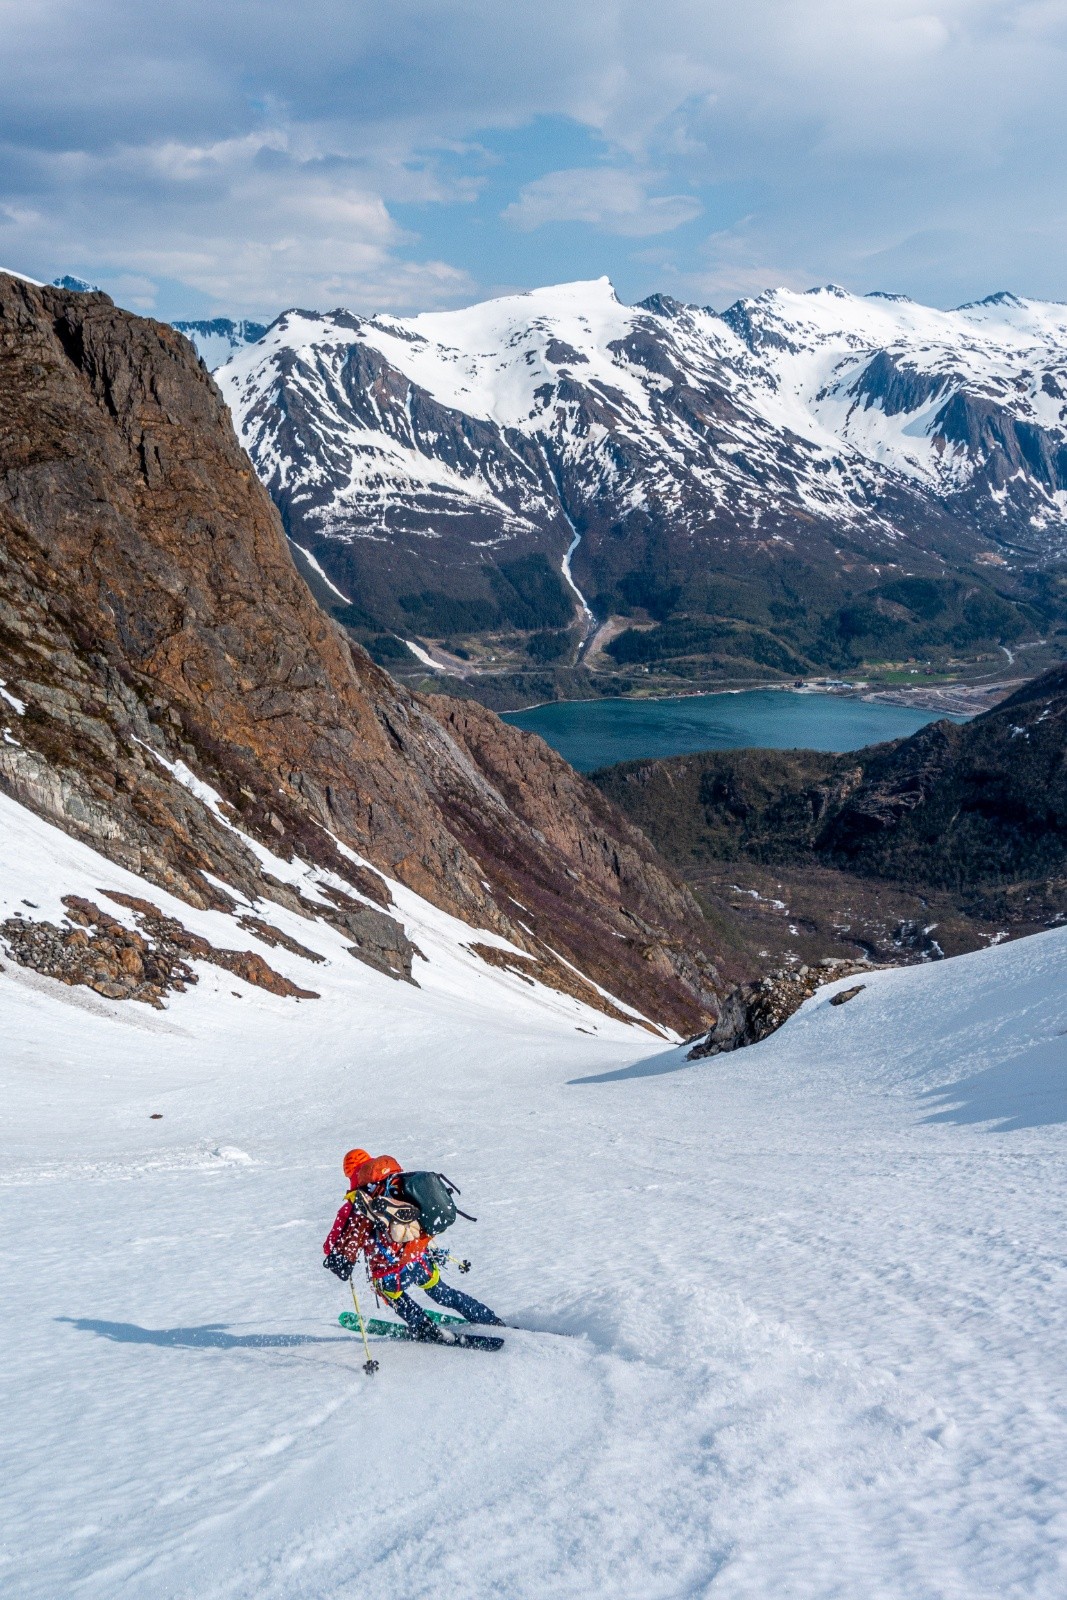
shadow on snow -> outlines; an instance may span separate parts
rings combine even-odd
[[[922,1099],[927,1105],[938,1108],[923,1119],[924,1123],[957,1125],[989,1123],[999,1132],[1067,1123],[1067,1031],[1001,1063],[950,1084],[923,1092]],[[684,1046],[667,1052],[659,1052],[626,1067],[570,1079],[567,1086],[601,1084],[647,1078],[688,1070],[707,1063],[687,1061]]]
[[[347,1338],[289,1334],[258,1334],[240,1335],[229,1333],[226,1324],[220,1323],[187,1328],[156,1329],[144,1328],[135,1324],[84,1318],[61,1317],[54,1320],[120,1343],[148,1344],[166,1347],[224,1349],[263,1349],[286,1348],[316,1344],[351,1343]]]
[[[682,1046],[668,1052],[661,1052],[625,1067],[597,1074],[583,1076],[568,1080],[568,1086],[605,1083],[658,1076],[690,1069],[704,1063],[687,1061],[684,1052],[687,1046]]]
[[[973,1124],[987,1122],[995,1123],[997,1132],[1067,1123],[1067,1037],[1060,1036],[967,1078],[926,1092],[922,1099],[944,1108],[922,1119],[927,1123]]]

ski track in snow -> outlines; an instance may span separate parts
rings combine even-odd
[[[6,967],[0,974],[3,1105],[0,1593],[32,1600],[423,1600],[459,1592],[473,1600],[800,1600],[1059,1600],[1067,1587],[1067,1406],[1062,1380],[1067,1314],[1064,1154],[1067,1110],[1067,929],[953,961],[874,975],[848,1007],[829,1007],[830,986],[763,1046],[698,1064],[557,998],[448,958],[443,931],[415,991],[344,958],[326,931],[271,907],[271,919],[329,952],[314,978],[323,1000],[293,1005],[201,965],[198,987],[173,999],[150,1040],[117,1006]],[[510,1320],[579,1337],[512,1331],[500,1356],[382,1343],[378,1376],[364,1377],[360,1342],[336,1326],[349,1292],[321,1269],[320,1245],[342,1196],[341,1153],[355,1142],[448,1172],[479,1219],[447,1237],[475,1268],[461,1283]],[[136,881],[33,820],[0,869],[0,909],[55,894]],[[57,858],[24,887],[34,847]],[[218,929],[227,920],[185,909],[186,924]],[[271,962],[296,975],[307,965],[276,950]]]

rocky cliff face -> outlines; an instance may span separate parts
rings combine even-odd
[[[427,703],[402,691],[320,611],[293,566],[278,515],[237,441],[216,386],[179,333],[116,309],[106,296],[42,288],[0,274],[0,783],[7,793],[188,902],[232,908],[235,896],[267,896],[300,908],[300,892],[264,868],[253,844],[328,869],[349,886],[328,913],[349,931],[362,958],[399,976],[411,975],[411,952],[376,868],[466,921],[512,939],[547,982],[588,988],[586,973],[654,1019],[688,1029],[715,1010],[716,979],[696,905],[645,841],[579,779],[566,779],[536,740],[487,718],[476,730],[445,702]],[[553,776],[521,799],[506,779],[524,766]]]

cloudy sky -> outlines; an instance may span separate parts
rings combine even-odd
[[[1067,299],[1067,0],[577,0],[138,0],[0,0],[0,264],[46,279],[70,271],[103,284],[122,304],[168,317],[224,313],[268,317],[287,305],[411,310],[460,304],[508,289],[607,273],[627,301],[657,289],[714,306],[771,285],[837,282],[859,292],[882,287],[946,306],[1000,289]]]

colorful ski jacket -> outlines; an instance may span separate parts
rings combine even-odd
[[[424,1234],[406,1244],[397,1244],[390,1240],[386,1231],[377,1227],[358,1203],[356,1190],[350,1190],[346,1196],[323,1246],[324,1255],[328,1255],[337,1250],[353,1263],[362,1254],[366,1259],[371,1278],[376,1283],[391,1277],[424,1256],[433,1240]],[[376,1185],[362,1191],[366,1195],[373,1195]]]

